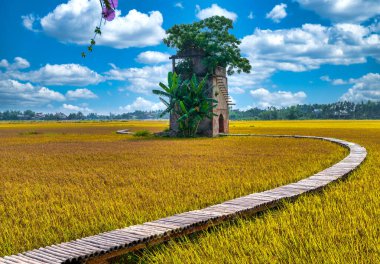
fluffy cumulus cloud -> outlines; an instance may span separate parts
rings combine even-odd
[[[169,54],[155,51],[147,51],[141,53],[137,56],[136,61],[146,64],[156,64],[164,62],[168,62],[169,60],[170,55]]]
[[[128,68],[122,69],[115,67],[107,72],[105,74],[107,79],[110,80],[128,81],[130,84],[123,89],[138,93],[143,93],[147,94],[151,92],[152,89],[158,88],[158,83],[160,82],[167,83],[167,73],[172,70],[171,68],[171,64],[162,64],[164,65],[152,66],[147,66],[140,68]]]
[[[42,104],[47,104],[54,101],[61,101],[65,100],[65,96],[60,93],[45,87],[36,86],[30,83],[23,83],[16,80],[8,79],[4,80],[0,80],[0,105],[3,107],[19,107],[38,106]]]
[[[21,16],[23,26],[27,29],[34,32],[38,32],[40,30],[35,29],[35,25],[34,27],[35,22],[39,20],[40,19],[33,14],[28,14],[30,15]]]
[[[299,72],[319,68],[322,64],[347,65],[358,63],[365,63],[367,57],[372,57],[380,61],[380,36],[373,25],[368,27],[352,24],[337,24],[330,27],[326,27],[318,24],[304,24],[301,28],[297,28],[273,30],[266,30],[256,29],[254,33],[243,38],[240,47],[243,53],[253,62],[259,65],[264,65],[268,69]]]
[[[265,61],[251,60],[250,61],[252,68],[251,73],[247,73],[235,74],[228,77],[228,85],[231,93],[235,94],[244,93],[242,90],[252,89],[268,79],[275,72],[275,68],[267,66]]]
[[[273,20],[276,23],[278,23],[287,16],[287,12],[286,11],[287,5],[283,3],[280,4],[275,6],[270,12],[266,14],[266,18]]]
[[[25,59],[20,57],[15,57],[12,64],[5,59],[2,59],[0,62],[0,68],[4,68],[8,71],[21,69],[25,69],[30,67],[30,63]]]
[[[371,100],[372,101],[380,101],[380,73],[369,73],[357,79],[350,79],[349,82],[354,84],[339,100],[346,101],[359,102]]]
[[[196,6],[197,12],[196,17],[202,20],[213,16],[223,16],[232,20],[235,21],[238,17],[236,13],[229,11],[221,7],[216,4],[212,4],[211,7],[205,8],[206,9],[201,9],[199,5]]]
[[[6,59],[2,59],[0,62],[0,68],[8,68],[9,67],[9,63]]]
[[[184,9],[184,7],[182,3],[183,2],[178,2],[173,5],[176,7],[182,9]]]
[[[81,112],[88,113],[94,111],[86,106],[79,106],[68,104],[64,104],[63,103],[62,108],[67,111],[64,112]]]
[[[317,13],[321,16],[329,19],[336,22],[362,22],[376,15],[380,14],[380,4],[378,0],[296,0],[301,6],[305,8],[313,11]]]
[[[262,108],[266,108],[271,106],[280,107],[285,107],[289,106],[303,103],[307,96],[303,91],[298,92],[294,93],[287,91],[283,91],[271,92],[263,88],[258,89],[250,91],[250,95],[255,99],[255,106]]]
[[[46,85],[64,85],[83,86],[93,84],[97,84],[103,80],[102,76],[86,67],[76,64],[56,64],[54,65],[48,64],[35,71],[22,72],[18,71],[11,71],[6,74],[11,77],[15,79],[32,82],[40,83]]]
[[[98,0],[69,0],[68,2],[57,6],[54,10],[38,20],[42,31],[51,36],[65,43],[88,44],[89,37],[93,35],[93,30],[98,24],[100,16],[101,10]],[[153,11],[148,14],[142,13],[134,9],[124,16],[117,9],[116,17],[112,23],[106,23],[102,28],[102,34],[97,40],[97,44],[122,49],[122,48],[151,46],[159,44],[165,35],[165,31],[162,27],[163,17],[159,11]],[[31,22],[31,16],[24,16],[24,27],[34,30],[32,25],[38,21]]]
[[[239,87],[229,87],[228,90],[229,90],[229,94],[244,94],[245,92],[245,90]]]
[[[160,102],[156,103],[145,99],[142,97],[138,97],[133,103],[122,107],[119,107],[119,110],[123,112],[133,112],[137,110],[144,111],[153,111],[162,110],[165,108],[164,104]]]
[[[90,90],[86,88],[81,89],[71,90],[67,91],[66,96],[69,99],[92,99],[97,98],[97,95],[95,94]]]
[[[320,78],[322,81],[329,82],[334,85],[343,85],[348,83],[342,79],[331,79],[329,76],[325,75],[323,76],[320,77]]]

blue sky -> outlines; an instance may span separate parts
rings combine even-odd
[[[264,108],[270,106],[282,107],[302,103],[325,103],[347,100],[357,102],[365,100],[380,100],[380,6],[377,0],[303,0],[281,1],[226,0],[220,1],[120,0],[116,19],[103,25],[103,33],[93,51],[84,60],[80,55],[85,49],[100,18],[99,0],[69,0],[29,1],[14,0],[2,2],[0,25],[3,32],[0,44],[0,110],[14,109],[21,110],[29,109],[45,112],[78,112],[117,113],[138,110],[157,110],[163,107],[150,90],[157,88],[160,81],[165,82],[167,73],[170,69],[169,55],[176,53],[161,42],[167,28],[179,23],[191,23],[213,15],[223,15],[234,20],[234,28],[231,32],[241,40],[242,55],[250,60],[253,69],[250,74],[236,74],[228,78],[230,94],[240,109],[255,107]]]

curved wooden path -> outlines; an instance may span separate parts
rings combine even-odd
[[[348,148],[350,152],[348,156],[331,167],[300,181],[262,192],[252,194],[231,200],[199,210],[190,211],[138,225],[131,226],[72,241],[33,250],[10,256],[0,257],[0,263],[9,264],[25,263],[30,264],[57,263],[107,263],[111,259],[120,255],[166,241],[170,239],[199,231],[236,217],[260,212],[277,205],[284,199],[294,199],[303,194],[318,190],[330,183],[343,178],[358,167],[366,158],[367,153],[365,148],[357,144],[333,138],[308,136],[274,135],[232,134],[231,136],[289,137],[294,138],[309,138],[329,141]],[[228,136],[224,134],[220,136]]]

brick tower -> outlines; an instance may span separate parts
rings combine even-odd
[[[229,133],[229,106],[232,105],[228,92],[228,82],[226,72],[226,68],[220,67],[216,67],[212,75],[209,75],[208,80],[208,87],[211,87],[209,97],[215,99],[218,103],[216,108],[213,108],[213,113],[217,115],[210,119],[206,118],[202,120],[198,128],[198,134],[211,137],[217,136],[221,133]],[[186,60],[191,63],[193,72],[200,79],[204,78],[207,73],[207,68],[203,65],[202,60],[204,56],[202,52],[195,50],[191,50],[186,52],[178,53],[170,58],[172,61],[173,72],[176,72],[176,60]],[[178,117],[176,114],[170,114],[170,129],[174,131],[178,131],[178,125],[177,121]],[[190,78],[192,73],[185,77]]]

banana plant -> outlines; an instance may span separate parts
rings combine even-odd
[[[168,113],[175,114],[180,118],[177,119],[180,135],[186,137],[194,137],[196,134],[201,121],[206,118],[211,118],[215,115],[212,111],[217,105],[217,101],[208,97],[210,87],[207,84],[208,76],[204,77],[199,83],[195,73],[190,80],[181,81],[180,77],[176,73],[168,72],[168,85],[161,83],[159,84],[162,90],[153,90],[153,93],[160,96],[160,100],[165,104],[166,108],[161,115],[162,116]]]
[[[177,100],[180,96],[180,87],[182,84],[182,82],[179,76],[175,73],[169,72],[168,75],[168,85],[166,85],[161,82],[160,81],[159,85],[162,89],[163,90],[158,90],[154,89],[152,92],[156,95],[160,96],[159,98],[162,103],[166,106],[166,109],[161,113],[161,117],[169,113],[172,113],[174,110],[179,101]]]

